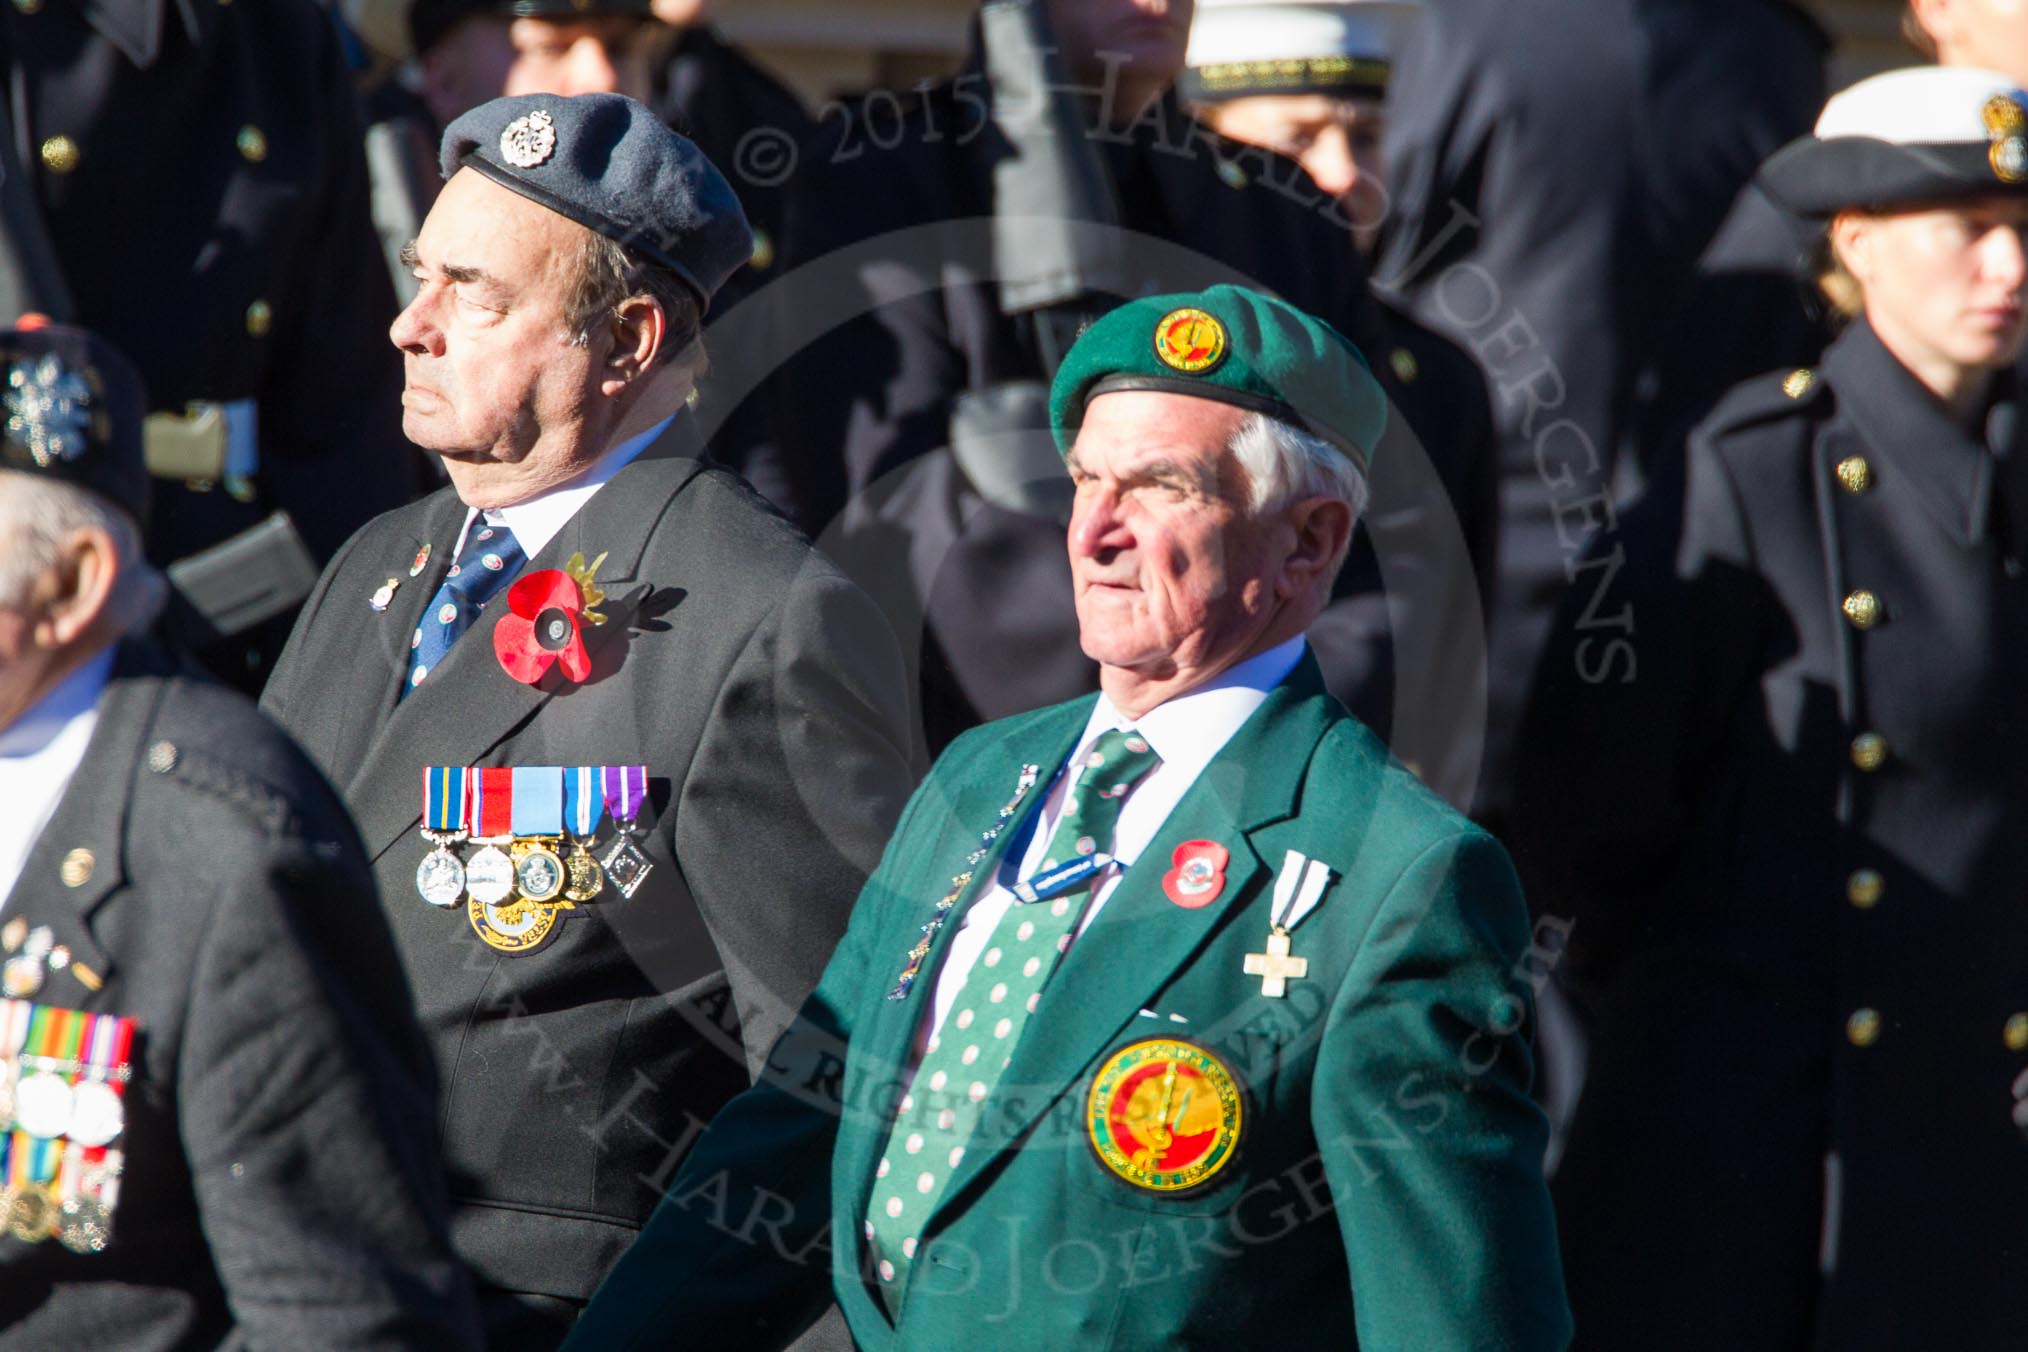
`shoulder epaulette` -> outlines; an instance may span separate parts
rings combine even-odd
[[[270,836],[293,835],[301,831],[300,815],[290,797],[278,786],[189,746],[161,739],[150,746],[146,756],[149,771],[200,791],[230,805]]]

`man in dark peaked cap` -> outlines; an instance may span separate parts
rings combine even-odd
[[[499,98],[454,121],[442,142],[443,189],[410,250],[420,292],[390,331],[406,362],[405,432],[443,462],[451,487],[372,523],[345,546],[317,586],[264,700],[341,788],[359,821],[445,1086],[438,1122],[451,1172],[456,1244],[477,1275],[492,1347],[552,1348],[644,1220],[703,1122],[739,1089],[822,969],[907,790],[905,697],[895,644],[877,609],[732,474],[708,463],[685,405],[705,356],[699,330],[723,283],[751,251],[749,227],[727,182],[697,148],[634,99],[592,94]]]
[[[244,699],[187,666],[147,636],[164,588],[140,551],[149,485],[141,448],[142,395],[132,368],[98,337],[65,326],[0,334],[0,823],[0,1348],[202,1349],[223,1346],[409,1349],[477,1348],[479,1334],[467,1276],[451,1253],[441,1161],[430,1133],[435,1081],[359,840],[336,795],[297,749]]]

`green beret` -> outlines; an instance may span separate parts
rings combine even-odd
[[[1089,400],[1115,390],[1145,390],[1181,394],[1228,403],[1276,418],[1337,446],[1363,473],[1387,423],[1388,401],[1362,353],[1330,325],[1270,295],[1223,283],[1201,292],[1155,296],[1128,302],[1100,318],[1077,340],[1055,376],[1051,397],[1051,425],[1060,453],[1067,456]]]

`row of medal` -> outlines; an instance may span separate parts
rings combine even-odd
[[[431,905],[448,909],[463,903],[475,932],[490,946],[512,955],[533,952],[553,935],[560,913],[602,895],[608,882],[624,897],[632,897],[654,867],[637,840],[648,780],[645,766],[561,767],[434,767],[423,770],[422,834],[434,847],[416,870],[418,894]],[[608,817],[616,831],[612,840],[595,856],[593,849]],[[458,848],[468,843],[479,847],[467,856]]]
[[[0,1186],[0,1226],[19,1240],[36,1244],[53,1238],[77,1253],[100,1253],[110,1242],[124,1155],[115,1147],[125,1129],[124,1094],[131,1078],[135,1024],[131,1018],[84,1012],[13,999],[0,1001]]]

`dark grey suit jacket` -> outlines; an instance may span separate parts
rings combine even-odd
[[[820,974],[911,786],[903,678],[895,641],[877,608],[733,475],[697,458],[686,416],[599,491],[526,567],[539,570],[604,552],[605,625],[586,629],[593,674],[585,684],[521,685],[501,669],[491,639],[506,593],[442,659],[421,688],[397,705],[415,627],[450,562],[467,509],[450,489],[373,522],[343,548],[311,598],[263,701],[341,787],[361,827],[444,1083],[439,1125],[451,1171],[456,1243],[485,1286],[583,1301],[636,1234],[701,1126],[738,1091]],[[510,958],[483,945],[461,910],[437,911],[417,897],[421,770],[428,765],[626,765],[648,766],[651,799],[642,819],[655,869],[633,898],[607,894],[569,914],[545,949]],[[392,577],[400,581],[391,606],[377,614],[368,599]],[[408,569],[425,543],[432,558],[417,578]]]
[[[477,1346],[470,1286],[450,1253],[443,1176],[428,1125],[434,1082],[357,837],[330,787],[243,698],[179,669],[150,644],[122,648],[86,755],[7,901],[4,915],[44,927],[75,956],[35,997],[45,1004],[134,1017],[138,1028],[124,1139],[125,1167],[111,1246],[95,1256],[0,1236],[0,1349],[461,1348]],[[89,874],[75,887],[64,883],[63,861],[91,855]],[[104,980],[96,991],[77,976],[79,963]]]

